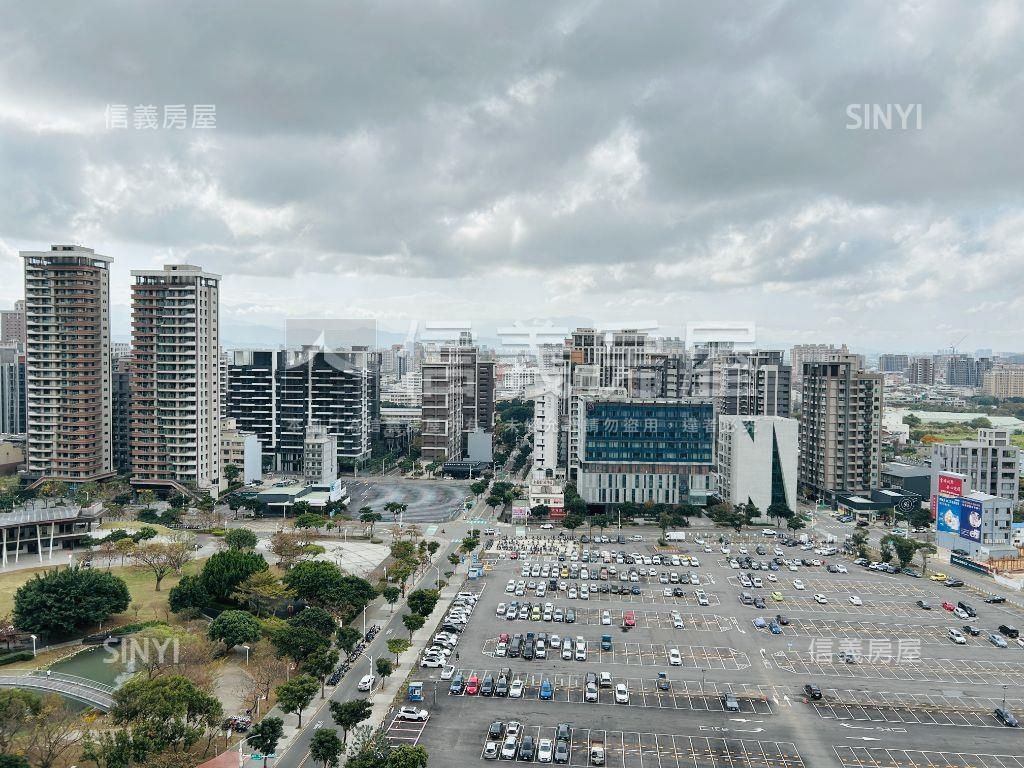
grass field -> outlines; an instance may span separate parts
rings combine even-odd
[[[151,572],[140,570],[130,566],[120,567],[115,565],[109,571],[126,581],[133,602],[127,611],[112,618],[110,626],[154,619],[166,619],[167,592],[179,581],[179,576],[171,575],[163,579],[160,592],[155,591],[155,579]],[[0,617],[13,611],[14,594],[19,587],[38,573],[43,573],[54,566],[42,566],[37,568],[25,568],[0,574]],[[184,569],[183,574],[197,574],[202,566],[202,560],[190,562]],[[93,566],[103,570],[102,566]]]
[[[1011,437],[1012,444],[1020,448],[1024,448],[1024,433],[1014,433]]]

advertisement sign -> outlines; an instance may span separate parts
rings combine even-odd
[[[961,497],[939,496],[937,500],[937,530],[940,532],[950,533],[959,535],[960,529]]]
[[[529,514],[529,507],[524,504],[516,504],[514,503],[511,509],[511,517],[512,521],[524,521],[528,520]]]
[[[930,504],[931,516],[932,521],[936,521],[937,511],[937,496],[932,495]]]
[[[954,496],[962,496],[963,492],[963,479],[956,476],[940,473],[938,476],[938,492],[941,495]]]
[[[983,505],[980,502],[972,499],[964,498],[960,498],[960,526],[959,533],[960,537],[980,544]]]

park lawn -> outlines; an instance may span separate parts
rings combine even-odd
[[[126,612],[112,617],[109,627],[135,622],[157,619],[164,620],[173,619],[173,615],[166,610],[168,592],[178,582],[179,577],[173,574],[169,575],[162,580],[160,593],[155,590],[155,579],[150,571],[144,571],[131,566],[122,567],[115,565],[109,571],[124,580],[129,588],[132,604]],[[17,589],[36,574],[58,566],[41,566],[37,568],[27,568],[0,574],[0,617],[13,611],[14,595]],[[187,564],[183,570],[183,574],[197,574],[201,569],[204,560],[196,560]],[[94,565],[98,570],[103,566]]]
[[[139,530],[146,527],[156,530],[158,535],[168,536],[174,534],[174,530],[160,524],[150,523],[144,523],[134,520],[132,521],[109,521],[101,523],[99,527],[100,530]]]
[[[1011,435],[1011,443],[1017,447],[1024,448],[1024,432],[1018,432]]]

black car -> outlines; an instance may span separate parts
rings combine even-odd
[[[948,587],[955,587],[957,588],[962,587],[966,584],[962,580],[954,578],[950,578],[945,581],[944,585]]]
[[[532,761],[535,753],[535,747],[533,735],[525,735],[519,746],[518,755],[518,760],[523,761]]]
[[[1019,727],[1019,723],[1015,716],[1008,710],[1002,707],[997,707],[994,712],[994,715],[1000,722],[1009,727]]]
[[[1004,625],[1006,624],[998,626],[998,631],[1005,636],[1011,639],[1015,639],[1019,637],[1019,632],[1016,628],[1011,625]]]
[[[1000,604],[1006,602],[1006,598],[998,595],[990,595],[984,599],[984,603],[995,604]]]
[[[776,619],[777,623],[781,626],[787,626],[790,624],[790,620],[786,617],[781,615],[776,615]]]
[[[973,625],[964,625],[962,628],[964,632],[972,636],[979,636],[981,633],[981,629]]]
[[[533,660],[535,653],[535,647],[533,642],[527,641],[524,645],[522,649],[521,655],[524,660]]]
[[[574,623],[576,620],[576,613],[574,609],[570,608],[565,611],[565,623]]]
[[[918,607],[924,610],[930,610],[932,609],[931,605],[927,602],[923,600],[919,600],[915,603]]]
[[[670,684],[665,672],[659,672],[658,675],[657,686],[659,690],[664,691],[670,691]]]
[[[804,687],[804,691],[811,700],[820,700],[822,697],[822,693],[820,689],[817,685],[811,684],[806,684]]]
[[[754,607],[758,609],[765,609],[766,605],[763,599],[759,596],[754,598]]]
[[[484,679],[481,685],[480,695],[485,696],[492,696],[494,692],[494,680],[492,676],[488,675]]]
[[[449,689],[449,693],[457,695],[464,693],[465,681],[462,675],[457,675],[452,678]]]
[[[488,740],[501,741],[504,735],[505,728],[503,722],[499,721],[495,721],[489,726],[487,734]]]

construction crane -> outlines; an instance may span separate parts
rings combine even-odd
[[[969,335],[969,333],[961,337],[958,341],[951,345],[951,354],[954,355],[956,354],[956,349],[957,345],[961,344]]]

